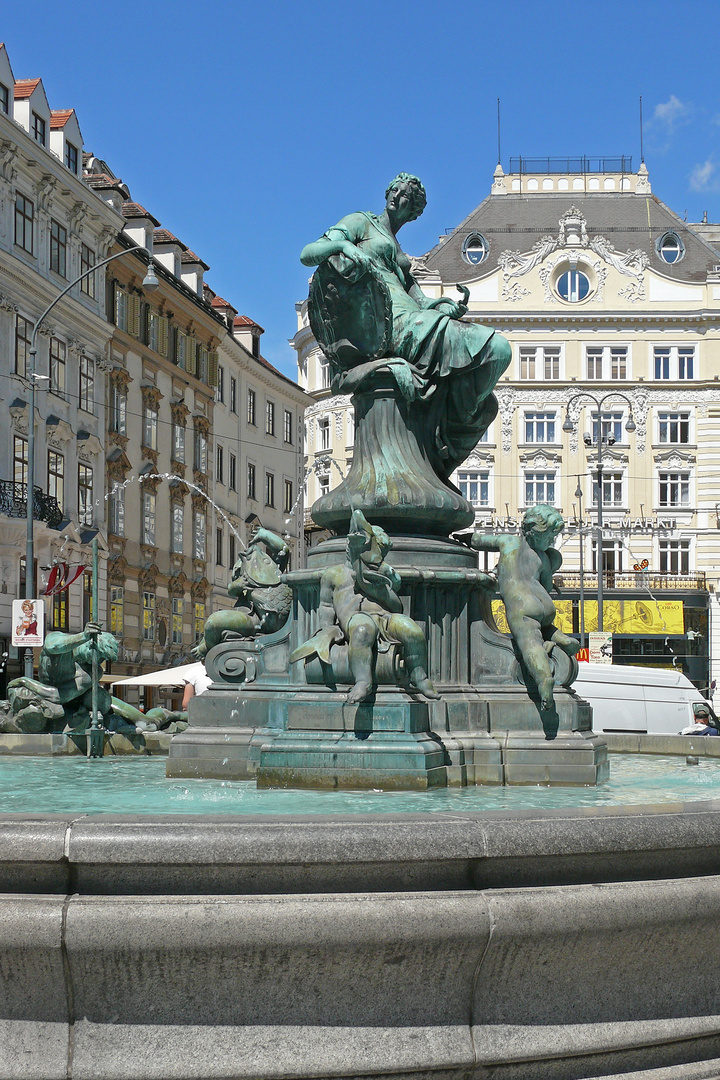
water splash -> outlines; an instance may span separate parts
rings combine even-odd
[[[104,497],[105,502],[119,490],[124,490],[133,482],[141,483],[147,480],[165,480],[169,482],[176,481],[183,483],[189,488],[201,495],[227,525],[230,530],[243,547],[247,548],[244,540],[233,523],[222,508],[218,506],[200,486],[180,476],[170,473],[146,473],[139,477],[134,475],[122,482],[116,480],[111,489]]]
[[[345,479],[345,475],[339,462],[328,454],[318,458],[309,466],[305,470],[301,487],[297,497],[284,520],[286,526],[291,524],[293,518],[297,511],[301,499],[307,488],[307,481],[312,473],[319,477],[322,469],[329,464],[335,466],[341,481]]]

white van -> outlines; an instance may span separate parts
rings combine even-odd
[[[579,666],[579,676],[571,688],[582,698],[593,706],[593,730],[599,733],[628,732],[638,734],[676,734],[696,721],[693,706],[697,704],[709,705],[707,701],[685,675],[678,671],[648,667],[581,662]]]

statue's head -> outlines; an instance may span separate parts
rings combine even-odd
[[[412,211],[410,220],[414,220],[421,215],[427,203],[425,188],[418,177],[407,173],[401,172],[391,181],[385,193],[386,201],[390,199],[392,193],[401,188],[405,189],[410,195],[412,202]]]
[[[551,545],[564,527],[564,519],[558,509],[543,503],[528,509],[523,516],[522,523],[522,531],[529,543],[536,544],[541,540],[546,541],[541,545],[545,547]]]
[[[353,510],[351,517],[350,529],[348,535],[348,556],[351,563],[359,561],[368,566],[379,566],[392,546],[390,539],[384,529],[370,524],[360,510]]]
[[[119,655],[119,642],[113,635],[107,632],[101,632],[97,638],[98,657],[101,662],[105,661],[112,662],[117,660]],[[82,666],[92,664],[93,645],[89,642],[85,642],[74,649],[74,660]]]

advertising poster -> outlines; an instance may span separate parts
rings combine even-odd
[[[603,630],[613,633],[639,635],[662,635],[675,634],[680,635],[684,633],[684,623],[683,604],[681,600],[627,600],[605,600],[603,604]],[[586,600],[584,605],[585,631],[597,630],[598,618],[598,600]]]
[[[44,640],[44,617],[45,611],[43,601],[38,599],[15,599],[12,604],[12,645],[16,647],[42,647]]]
[[[683,604],[681,600],[627,600],[605,600],[603,604],[603,630],[611,633],[639,635],[681,635],[685,633]],[[573,627],[572,600],[556,600],[556,626],[566,634],[579,633],[579,615],[577,628]],[[586,600],[584,604],[584,626],[586,633],[598,630],[598,600]],[[492,600],[492,611],[498,630],[503,633],[509,633],[503,601]]]
[[[589,644],[589,662],[612,664],[612,633],[604,631],[594,631],[588,634]]]
[[[573,634],[572,600],[555,601],[556,613],[555,625],[566,634]],[[504,606],[502,600],[493,600],[491,604],[492,613],[498,630],[502,633],[510,633]]]

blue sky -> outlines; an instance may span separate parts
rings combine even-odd
[[[211,266],[207,279],[212,288],[264,327],[263,355],[294,377],[294,354],[287,342],[296,329],[294,303],[306,294],[308,271],[299,264],[299,250],[345,213],[359,209],[380,210],[386,184],[400,169],[421,175],[429,194],[426,213],[401,234],[404,248],[417,256],[433,246],[441,232],[459,223],[488,193],[497,157],[496,98],[501,97],[503,166],[511,156],[630,154],[639,166],[638,98],[643,95],[646,160],[654,193],[687,220],[720,221],[720,76],[714,59],[720,28],[719,0],[610,0],[588,5],[555,0],[469,0],[452,6],[426,0],[334,0],[218,0],[201,5],[181,0],[128,0],[119,6],[75,1],[69,18],[67,6],[29,0],[5,7],[0,26],[17,79],[42,76],[51,108],[76,108],[87,149],[104,159],[129,184],[132,195]]]

